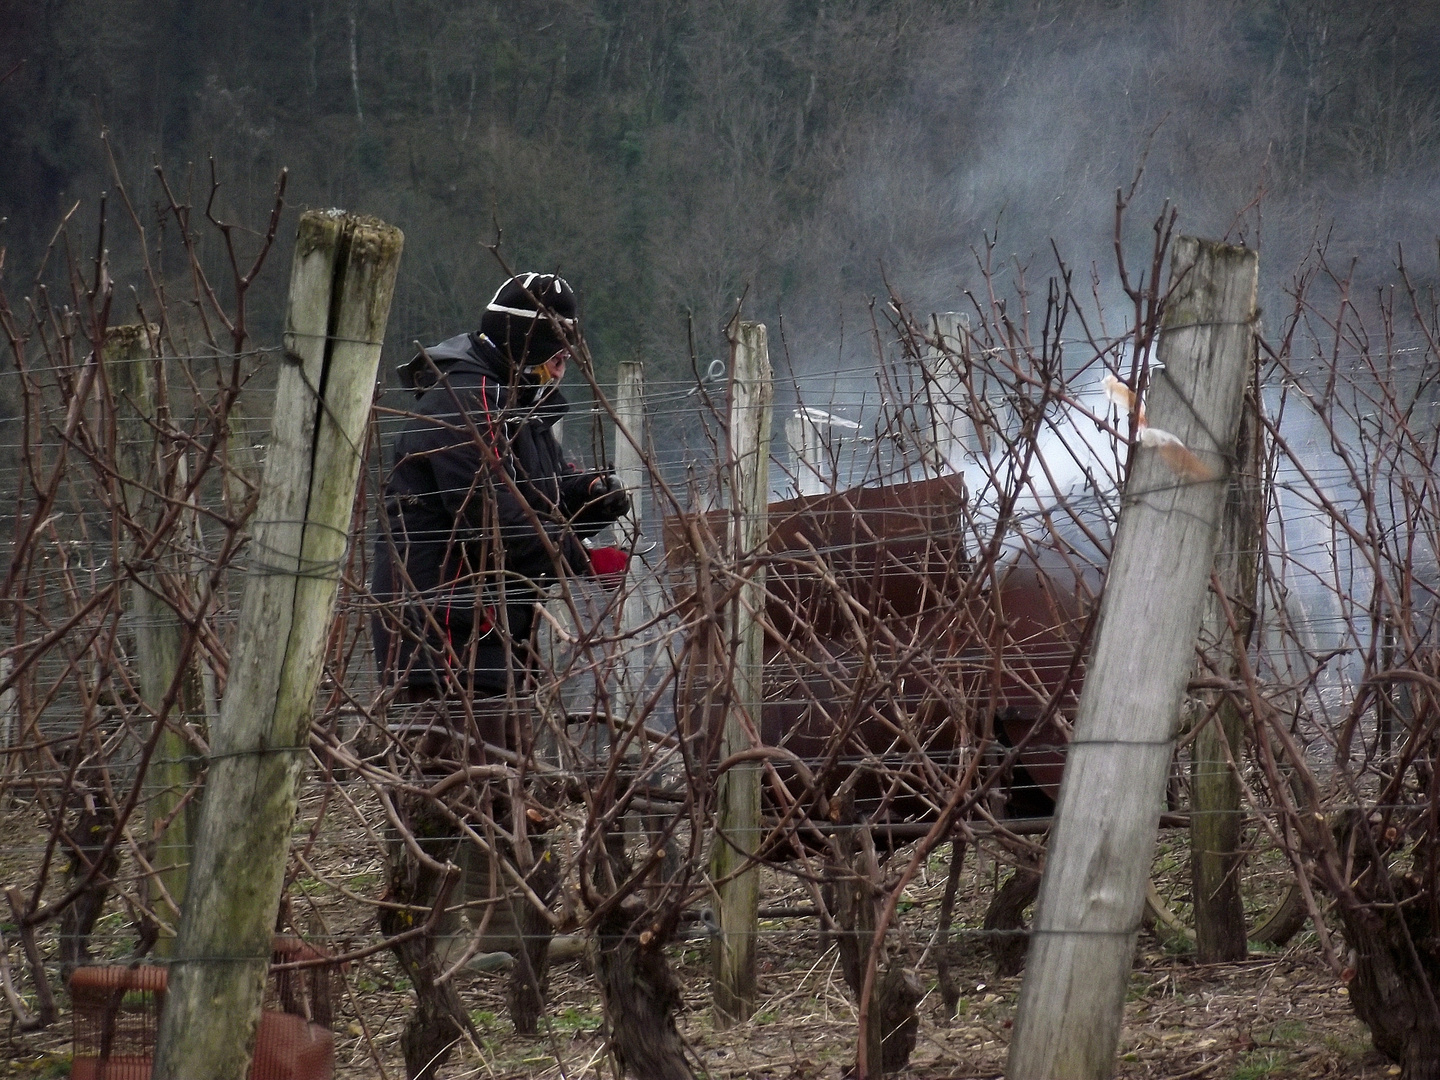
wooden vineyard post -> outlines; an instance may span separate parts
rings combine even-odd
[[[1242,820],[1240,783],[1230,759],[1238,759],[1243,735],[1243,716],[1233,697],[1224,694],[1214,705],[1213,715],[1197,732],[1191,747],[1191,816],[1190,820],[1192,888],[1197,960],[1201,963],[1234,962],[1247,957],[1248,945],[1238,857]],[[1218,660],[1220,677],[1238,679],[1240,659],[1236,652],[1248,644],[1254,623],[1257,599],[1259,551],[1264,525],[1261,448],[1257,398],[1247,393],[1233,455],[1235,467],[1227,487],[1225,509],[1214,570],[1237,624],[1233,633],[1218,595],[1207,592],[1199,642],[1206,653]]]
[[[617,425],[615,445],[615,470],[630,499],[630,511],[616,526],[617,535],[624,546],[633,549],[641,531],[645,477],[642,448],[645,444],[644,365],[639,361],[622,361],[619,365],[615,410]],[[645,656],[627,636],[646,621],[646,598],[638,579],[638,567],[632,567],[632,577],[626,582],[621,615],[621,634],[627,638],[622,666],[622,700],[627,719],[637,719],[645,676]]]
[[[964,406],[966,394],[961,372],[952,353],[958,353],[962,346],[965,326],[964,317],[953,312],[933,316],[933,324],[937,335],[951,352],[934,349],[925,359],[924,397],[928,407],[921,424],[920,443],[927,467],[937,475],[960,471],[961,450],[965,448],[965,435],[974,431],[973,423],[965,414]]]
[[[259,1015],[295,810],[299,774],[308,754],[309,725],[349,533],[375,378],[403,237],[393,226],[338,211],[310,211],[299,222],[269,448],[251,540],[251,562],[220,718],[215,726],[191,878],[159,1031],[153,1076],[160,1080],[234,1080],[246,1074]]]
[[[763,556],[768,534],[769,456],[773,386],[764,324],[737,322],[732,324],[728,439],[730,488],[730,561],[747,579],[731,609],[727,638],[731,676],[720,759],[757,744],[762,696],[763,628],[757,616],[764,613],[765,599]],[[719,779],[716,816],[717,835],[712,842],[711,875],[716,884],[719,931],[713,947],[712,999],[717,1027],[745,1021],[754,1011],[756,992],[755,940],[758,916],[758,869],[740,869],[760,839],[760,764],[749,761],[726,771]]]
[[[1183,694],[1193,666],[1195,640],[1214,555],[1250,359],[1256,314],[1257,255],[1252,251],[1182,236],[1172,252],[1170,290],[1157,353],[1165,368],[1153,371],[1146,405],[1151,429],[1176,436],[1216,478],[1202,477],[1170,444],[1138,447],[1125,487],[1119,525],[1056,812],[1006,1072],[1010,1080],[1077,1080],[1110,1076]]]
[[[12,776],[19,773],[20,767],[18,748],[20,743],[17,705],[18,693],[15,685],[8,685],[0,694],[0,753],[4,753],[4,759],[0,763],[0,799],[4,798]],[[8,682],[13,670],[13,662],[10,657],[0,657],[0,686]]]
[[[794,463],[794,475],[793,482],[796,494],[803,496],[812,496],[824,493],[828,486],[824,471],[824,456],[819,427],[807,411],[798,407],[786,421],[785,428],[786,439],[791,450]]]
[[[146,541],[138,533],[132,549],[141,562],[128,598],[135,632],[135,654],[140,692],[156,723],[165,726],[158,739],[145,776],[147,833],[155,845],[153,860],[158,880],[174,906],[171,922],[178,918],[184,902],[191,858],[191,829],[195,816],[193,800],[182,813],[175,811],[196,777],[187,744],[176,728],[178,721],[205,717],[206,709],[200,666],[193,654],[181,668],[186,639],[179,614],[164,598],[162,568],[188,579],[190,556],[166,554],[166,542],[146,556]],[[148,501],[145,492],[174,489],[155,427],[156,403],[151,337],[158,329],[136,324],[107,329],[103,355],[107,379],[114,402],[115,438],[125,516],[144,534],[159,528],[168,508],[160,500]],[[158,940],[156,948],[161,956],[171,956],[175,939],[167,933]],[[174,463],[173,477],[183,478],[183,457]],[[181,521],[171,531],[177,536],[193,522]]]

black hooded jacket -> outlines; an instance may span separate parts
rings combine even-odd
[[[590,573],[589,555],[580,541],[611,523],[597,515],[587,492],[598,474],[580,472],[566,460],[552,429],[569,407],[557,389],[540,387],[512,373],[511,366],[484,335],[473,333],[456,336],[426,351],[415,363],[417,403],[395,439],[393,468],[385,486],[385,512],[376,544],[372,590],[379,605],[372,627],[382,682],[470,695],[504,692],[513,660],[518,685],[533,621],[533,602],[564,568],[577,575]]]

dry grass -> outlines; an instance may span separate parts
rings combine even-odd
[[[1250,1080],[1310,1077],[1382,1078],[1393,1074],[1353,1015],[1342,986],[1322,963],[1308,934],[1285,951],[1236,964],[1202,967],[1147,932],[1142,936],[1127,1003],[1117,1076]],[[839,973],[837,957],[813,919],[768,920],[762,924],[759,1007],[751,1022],[724,1031],[713,1028],[708,1005],[708,950],[701,941],[673,945],[670,958],[686,992],[681,1027],[699,1065],[711,1077],[767,1077],[782,1080],[842,1077],[853,1056],[855,1009]],[[535,1038],[516,1038],[505,1016],[503,974],[466,974],[460,987],[479,1039],[454,1056],[444,1075],[450,1079],[522,1077],[575,1080],[614,1076],[603,1046],[601,1006],[582,960],[553,969],[548,1031]],[[975,936],[998,873],[994,862],[977,865],[972,857],[963,879],[952,960],[965,993],[957,1018],[945,1019],[938,991],[924,999],[919,1044],[905,1077],[998,1077],[1003,1070],[1020,979],[992,980],[989,953]],[[383,875],[380,855],[353,821],[329,814],[311,860],[315,874],[300,874],[290,896],[295,925],[342,951],[374,941],[373,913],[330,886],[337,883],[362,896],[377,895]],[[351,965],[336,1024],[338,1077],[404,1079],[398,1043],[411,997],[387,951]],[[69,1072],[70,1015],[47,1030],[19,1035],[11,1023],[0,1039],[0,1077],[64,1076]],[[903,917],[912,955],[923,958],[921,976],[934,987],[933,934],[945,874],[944,858],[934,858],[911,890]],[[35,811],[22,807],[0,813],[0,828],[13,841],[0,856],[0,883],[13,887],[31,881],[43,838]],[[124,912],[113,902],[97,931],[97,951],[121,959],[132,944]],[[809,904],[805,891],[784,875],[767,873],[764,905]],[[320,801],[315,796],[305,801],[296,836],[307,834]],[[7,933],[12,968],[22,963],[11,933]],[[44,946],[54,952],[53,932]]]

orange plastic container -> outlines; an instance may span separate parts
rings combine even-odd
[[[158,1025],[167,985],[167,969],[155,966],[78,968],[71,976],[70,989],[74,1012],[72,1080],[150,1080]],[[280,1006],[262,1011],[248,1080],[330,1080],[334,1072],[334,1039],[330,1028],[332,967],[314,967],[271,972],[266,1003]],[[321,958],[320,952],[294,938],[276,938],[275,959],[279,962]]]

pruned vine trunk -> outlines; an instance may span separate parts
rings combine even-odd
[[[987,909],[983,925],[989,936],[995,963],[995,978],[1003,978],[1017,975],[1023,968],[1029,945],[1029,939],[1024,929],[1023,913],[1035,900],[1040,889],[1041,875],[1038,870],[1028,867],[1018,867],[997,893]]]
[[[624,1074],[638,1080],[694,1080],[675,1021],[682,1001],[680,987],[663,952],[667,934],[658,933],[639,919],[633,908],[617,905],[596,928],[595,972],[602,998],[612,1050]]]
[[[537,1033],[548,990],[549,950],[553,929],[550,919],[518,891],[510,901],[514,922],[519,939],[507,994],[507,1004],[517,1034],[532,1035]],[[554,898],[559,886],[558,864],[543,837],[526,841],[530,846],[529,866],[523,867],[528,885],[538,898],[548,905]]]
[[[944,1004],[946,1019],[954,1017],[961,995],[950,968],[951,931],[959,881],[963,868],[966,849],[964,840],[957,837],[952,841],[950,862],[945,889],[939,914],[937,934],[937,980]]]
[[[101,865],[90,881],[61,916],[59,938],[62,979],[67,980],[76,968],[91,961],[90,940],[96,922],[102,913],[109,894],[112,879],[119,867],[119,858],[113,851],[104,855],[104,842],[114,826],[114,812],[97,785],[87,785],[83,792],[83,802],[71,835],[75,844],[70,863],[70,879],[76,881],[85,878],[97,859]]]
[[[400,1037],[408,1080],[431,1080],[463,1036],[465,1011],[452,982],[436,982],[446,966],[434,932],[400,939],[391,949],[415,992],[415,1008]],[[398,938],[425,917],[424,910],[439,902],[449,890],[446,875],[412,857],[399,837],[391,837],[392,848],[385,902],[409,907],[381,906],[378,917],[379,928],[385,936]],[[418,845],[443,866],[454,851],[453,824],[424,800],[403,796],[396,800],[402,817]]]
[[[858,1003],[863,1000],[866,971],[877,928],[876,903],[880,887],[880,870],[869,828],[862,825],[847,830],[843,848],[847,862],[828,867],[830,902],[839,931],[838,948],[843,975]],[[869,1024],[865,1044],[859,1048],[856,1061],[864,1064],[863,1076],[875,1077],[904,1068],[915,1048],[919,1024],[916,1009],[925,992],[914,972],[904,964],[902,955],[891,955],[882,947],[868,1005]]]
[[[1358,912],[1342,911],[1346,939],[1357,955],[1356,974],[1348,989],[1357,1016],[1369,1027],[1375,1047],[1402,1067],[1401,1080],[1440,1080],[1440,1011],[1437,1007],[1436,991],[1440,986],[1440,946],[1429,925],[1429,913],[1421,908],[1381,908]],[[1414,887],[1406,888],[1403,880],[1396,879],[1397,893],[1415,893]]]
[[[1366,834],[1368,826],[1359,813],[1347,814],[1335,831],[1340,851],[1349,847],[1356,853],[1350,875],[1354,888],[1337,905],[1343,921],[1345,939],[1353,952],[1355,974],[1348,991],[1357,1017],[1369,1027],[1376,1048],[1401,1066],[1401,1080],[1440,1080],[1440,936],[1436,930],[1435,883],[1425,880],[1423,863],[1413,872],[1394,872],[1377,850],[1374,838]],[[1372,898],[1370,905],[1360,907],[1352,901],[1358,896]]]

